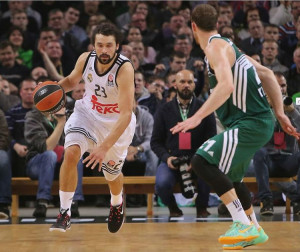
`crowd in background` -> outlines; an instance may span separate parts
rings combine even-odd
[[[171,139],[169,135],[159,131],[162,124],[168,131],[167,119],[172,113],[172,106],[166,104],[172,101],[180,106],[180,111],[186,111],[189,118],[189,105],[179,103],[178,94],[181,90],[178,72],[189,69],[193,76],[191,103],[194,98],[198,107],[209,97],[204,53],[194,41],[190,23],[190,14],[195,5],[203,3],[211,4],[218,10],[219,16],[217,24],[218,32],[235,43],[243,52],[277,73],[281,87],[285,85],[287,90],[283,93],[283,97],[293,97],[295,103],[300,94],[300,1],[277,1],[73,1],[14,1],[0,2],[0,139],[0,216],[8,218],[11,199],[10,176],[26,176],[41,181],[37,195],[37,205],[34,213],[35,217],[45,217],[48,205],[51,200],[51,187],[53,179],[57,179],[59,166],[63,157],[63,119],[47,115],[38,114],[33,104],[32,94],[37,83],[47,80],[58,81],[70,74],[79,55],[84,52],[93,50],[91,36],[98,22],[112,22],[123,32],[123,41],[118,51],[130,59],[135,69],[135,92],[137,123],[136,132],[124,165],[124,174],[128,176],[137,175],[156,175],[157,167],[163,163],[169,167],[167,160],[170,156],[181,157],[185,152],[175,152],[178,147],[178,139]],[[72,111],[75,101],[83,97],[84,89],[84,82],[80,82],[68,97],[68,101],[65,112],[68,116]],[[160,181],[159,189],[164,202],[170,208],[170,215],[180,216],[182,212],[174,206],[176,204]],[[290,175],[296,175],[299,169],[298,151],[298,143],[293,142],[293,148],[285,150],[283,145],[277,154],[290,156],[296,154],[295,169]],[[43,160],[51,169],[51,174],[43,172],[33,162],[42,153],[47,153],[47,161]],[[221,130],[212,115],[212,126],[200,129],[207,138]],[[299,182],[293,186],[294,198],[294,212],[300,212],[300,196]],[[260,194],[267,214],[272,214],[271,196]],[[79,188],[78,198],[74,202],[75,206],[71,216],[79,216],[77,200],[84,200]],[[206,211],[208,196],[206,200],[198,214],[208,216]],[[79,177],[83,176],[83,164],[78,164]],[[198,139],[196,149],[207,139]],[[207,196],[209,191],[202,185]],[[49,149],[49,138],[53,141]],[[294,109],[290,109],[288,113],[294,113]],[[37,120],[44,121],[38,124]],[[171,148],[167,145],[172,142]]]

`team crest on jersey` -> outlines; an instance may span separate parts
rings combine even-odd
[[[87,76],[88,81],[91,82],[93,81],[92,74],[90,72]]]
[[[113,79],[114,81],[114,75],[113,74],[109,74],[108,79],[107,86],[114,86]]]

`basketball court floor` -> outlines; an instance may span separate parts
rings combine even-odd
[[[206,218],[195,218],[195,208],[182,208],[185,216],[178,218],[169,218],[167,209],[162,207],[154,207],[154,215],[150,217],[145,216],[146,208],[127,208],[126,213],[127,213],[126,222],[117,234],[110,234],[107,229],[107,220],[108,208],[86,207],[79,207],[81,218],[73,219],[71,229],[65,233],[55,232],[48,232],[50,226],[55,220],[57,209],[49,209],[47,213],[47,218],[36,219],[31,217],[34,209],[32,208],[20,208],[20,217],[7,220],[0,220],[0,241],[1,239],[0,251],[112,251],[116,251],[120,252],[125,251],[161,251],[165,252],[170,251],[222,251],[222,245],[217,242],[218,237],[226,231],[231,223],[231,218],[218,217],[216,207],[208,208],[211,215]],[[262,218],[258,216],[260,223],[269,236],[269,241],[261,246],[253,246],[243,249],[246,251],[300,251],[300,216],[284,214],[284,207],[275,207],[275,212],[274,216]],[[256,214],[259,212],[259,208],[255,207]]]

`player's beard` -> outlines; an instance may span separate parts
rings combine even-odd
[[[107,54],[102,54],[97,57],[97,58],[100,63],[105,65],[110,63],[114,58],[116,53],[112,56],[114,57],[111,57]],[[106,56],[105,59],[104,61],[103,58],[100,57],[104,57],[102,56]]]
[[[179,97],[184,100],[189,100],[191,99],[193,95],[193,91],[186,89],[185,89],[181,91],[178,90],[177,92]]]

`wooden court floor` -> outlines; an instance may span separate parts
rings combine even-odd
[[[222,245],[217,242],[218,236],[225,232],[229,228],[230,222],[201,222],[197,223],[125,223],[119,233],[115,234],[109,234],[106,224],[72,224],[71,230],[65,233],[53,232],[48,231],[50,225],[42,224],[13,224],[0,226],[0,251],[10,252],[23,251],[40,251],[44,252],[49,251],[72,251],[133,252],[139,251],[152,252],[171,252],[218,251],[222,251]],[[261,246],[252,246],[244,249],[244,251],[295,251],[300,252],[300,222],[261,222],[264,229],[269,236],[269,241]]]

